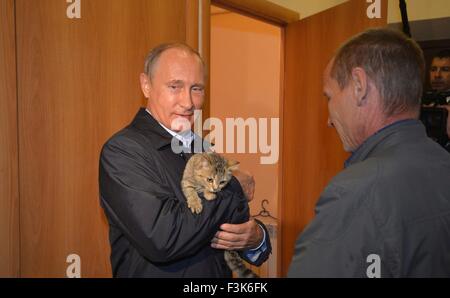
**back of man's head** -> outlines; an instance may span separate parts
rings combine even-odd
[[[344,88],[347,84],[350,78],[352,70],[356,67],[360,67],[364,69],[368,77],[374,84],[379,92],[382,103],[384,114],[388,117],[411,111],[418,111],[420,108],[425,69],[425,64],[422,51],[416,42],[397,31],[386,29],[371,29],[355,36],[342,45],[335,56],[334,64],[331,70],[331,76],[336,79],[340,87]]]

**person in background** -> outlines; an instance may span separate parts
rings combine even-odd
[[[423,102],[425,108],[431,107],[445,109],[447,110],[447,120],[446,125],[447,141],[442,141],[442,146],[450,153],[450,80],[450,49],[444,49],[435,54],[432,59],[429,72],[429,80],[431,89],[424,94]],[[434,124],[437,121],[433,121]]]
[[[433,58],[430,67],[430,85],[432,90],[436,92],[445,92],[450,91],[450,49],[446,49],[437,53]]]

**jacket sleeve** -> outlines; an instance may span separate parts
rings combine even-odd
[[[110,221],[121,229],[124,234],[140,253],[154,263],[164,263],[180,259],[194,254],[205,245],[209,245],[211,240],[221,224],[225,222],[241,223],[248,220],[249,215],[248,204],[242,192],[237,192],[233,189],[236,182],[231,183],[220,192],[215,200],[209,201],[203,200],[203,212],[197,215],[192,214],[185,202],[180,202],[169,188],[162,181],[152,159],[136,141],[122,136],[111,140],[103,147],[100,159],[99,178],[101,203]]]

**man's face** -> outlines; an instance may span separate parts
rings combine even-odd
[[[190,128],[180,124],[189,122],[192,127],[194,120],[194,109],[201,109],[204,99],[204,73],[203,66],[198,57],[182,49],[172,48],[162,53],[154,68],[152,77],[150,79],[145,74],[141,74],[141,86],[144,94],[148,99],[147,107],[150,111],[155,119],[171,130],[179,132]]]
[[[348,152],[351,152],[357,149],[362,142],[360,131],[361,127],[359,126],[360,112],[357,108],[354,98],[354,94],[352,89],[350,81],[345,88],[341,89],[337,82],[330,74],[332,64],[335,60],[332,60],[325,69],[323,80],[323,88],[324,94],[328,100],[328,109],[329,113],[328,122],[328,126],[335,128],[343,144],[344,150]]]
[[[436,91],[445,91],[450,90],[450,57],[441,58],[435,57],[432,62],[430,69],[430,80],[431,88]]]

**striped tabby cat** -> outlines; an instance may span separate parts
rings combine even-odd
[[[201,200],[197,193],[203,193],[205,200],[214,200],[216,197],[216,193],[223,189],[232,178],[232,171],[238,168],[238,162],[228,160],[216,153],[212,152],[194,154],[189,160],[186,165],[181,183],[182,190],[187,200],[187,204],[190,210],[195,214],[201,213],[203,208]],[[235,274],[238,278],[246,278],[259,277],[255,273],[246,267],[243,262],[238,253],[234,251],[226,251],[224,253],[225,260],[228,266]]]

